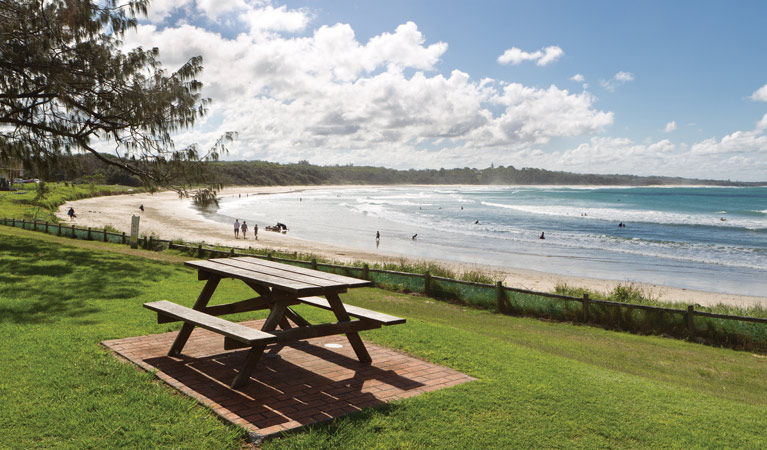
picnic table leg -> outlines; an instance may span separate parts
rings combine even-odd
[[[221,279],[219,276],[211,275],[194,305],[193,309],[200,311],[204,310],[218,285]],[[186,322],[185,322],[178,334],[168,354],[170,356],[176,356],[181,353],[182,350],[196,325]]]
[[[289,307],[286,310],[286,317],[291,320],[300,327],[310,326],[311,324],[305,319],[298,314]]]
[[[262,327],[261,331],[274,331],[279,324],[284,329],[290,328],[289,324],[287,323],[286,314],[288,307],[286,303],[282,302],[276,302],[272,304],[272,309],[263,326]],[[269,355],[276,355],[285,345],[277,344],[269,351]]]
[[[355,352],[360,362],[367,363],[372,361],[372,360],[358,332],[348,332],[346,336]],[[325,296],[335,315],[339,321],[349,321],[350,317],[344,308],[342,303],[337,293],[329,293]]]
[[[244,365],[234,379],[231,385],[231,389],[235,389],[246,384],[250,378],[250,374],[259,361],[265,349],[266,345],[264,344],[258,344],[253,346],[247,355]]]

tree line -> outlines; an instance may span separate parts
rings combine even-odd
[[[581,174],[561,171],[552,171],[535,168],[516,168],[512,166],[492,166],[488,168],[419,169],[399,170],[381,167],[346,165],[336,165],[324,166],[311,164],[305,161],[285,164],[265,161],[217,161],[209,164],[216,183],[227,186],[247,185],[266,186],[310,185],[384,185],[407,184],[444,185],[452,184],[469,185],[584,185],[605,186],[609,185],[630,186],[669,185],[752,186],[766,185],[762,183],[738,182],[718,180],[655,176]],[[50,181],[86,182],[95,176],[109,184],[118,184],[130,186],[142,186],[142,179],[102,161],[110,155],[103,155],[99,158],[89,155],[72,156],[76,160],[71,164],[62,165],[63,169],[50,173]]]

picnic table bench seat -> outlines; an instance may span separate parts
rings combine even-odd
[[[355,317],[361,319],[366,319],[384,325],[391,325],[402,324],[406,322],[406,319],[397,317],[348,304],[344,304],[344,307],[349,316]],[[332,311],[332,308],[327,299],[320,297],[313,296],[311,297],[304,297],[298,298],[299,302]]]
[[[258,343],[268,343],[276,341],[276,336],[270,333],[265,332],[217,317],[168,301],[158,301],[156,302],[144,303],[143,307],[158,312],[158,322],[161,316],[168,316],[174,319],[179,320],[196,325],[247,345],[252,346]]]

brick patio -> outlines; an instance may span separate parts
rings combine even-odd
[[[158,370],[157,375],[160,379],[211,408],[224,419],[241,426],[261,438],[341,416],[369,407],[470,381],[475,379],[457,371],[430,363],[366,342],[367,348],[373,360],[372,364],[360,364],[344,335],[311,339],[283,347],[277,357],[265,354],[252,374],[250,383],[239,391],[228,388],[242,362],[247,350],[226,351],[223,347],[223,336],[198,328],[194,330],[180,357],[166,356],[177,332],[127,338],[101,342],[104,346],[146,370]],[[264,320],[241,322],[259,330]]]

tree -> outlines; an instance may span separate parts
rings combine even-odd
[[[205,112],[209,100],[200,96],[202,85],[195,77],[202,71],[202,57],[194,57],[172,74],[162,69],[157,48],[122,51],[120,40],[126,31],[137,26],[136,14],[146,14],[147,0],[0,0],[0,161],[17,159],[44,176],[55,166],[76,160],[71,155],[88,151],[103,161],[138,177],[150,188],[172,188],[183,194],[192,184],[214,184],[213,174],[207,163],[216,160],[234,134],[226,133],[205,155],[194,145],[181,149],[175,148],[171,134],[193,125]],[[113,146],[112,152],[104,153],[96,149],[105,142]]]
[[[41,207],[43,202],[47,196],[51,192],[48,186],[43,179],[36,184],[34,201],[37,206],[34,216],[35,221],[39,211]]]

